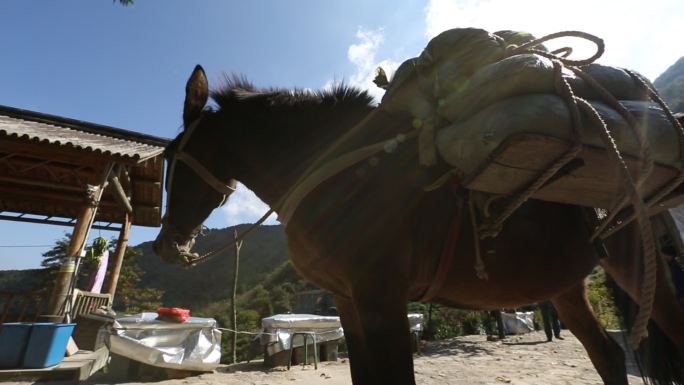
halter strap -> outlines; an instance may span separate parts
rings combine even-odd
[[[235,191],[235,187],[221,181],[217,178],[197,160],[191,155],[183,151],[177,151],[174,155],[176,159],[183,162],[189,167],[209,185],[217,191],[225,195],[227,195]]]
[[[224,195],[224,201],[226,196],[236,190],[236,186],[222,182],[217,178],[203,165],[191,155],[183,151],[183,148],[190,138],[195,129],[199,124],[199,117],[189,125],[178,146],[174,153],[169,166],[169,175],[167,180],[168,186],[167,190],[166,211],[165,217],[168,217],[170,211],[171,193],[171,189],[177,161],[182,161],[206,183],[215,190]]]

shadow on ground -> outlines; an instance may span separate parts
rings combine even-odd
[[[452,356],[456,355],[464,357],[478,356],[484,354],[491,354],[493,346],[490,349],[490,343],[486,341],[471,342],[467,341],[460,341],[456,339],[451,339],[449,340],[430,342],[422,353],[423,356],[434,356],[438,357],[443,356]]]

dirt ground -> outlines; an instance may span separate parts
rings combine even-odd
[[[602,384],[579,341],[565,329],[562,334],[565,339],[547,343],[543,332],[535,332],[518,336],[508,336],[504,341],[487,341],[485,336],[471,335],[444,341],[428,343],[421,354],[414,357],[417,384],[425,385],[441,385],[450,384],[459,385],[500,384],[577,385]],[[351,385],[348,359],[341,358],[336,362],[322,362],[316,371],[312,365],[292,367],[289,371],[284,367],[266,369],[260,361],[219,367],[215,372],[177,379],[154,382],[160,385],[241,385],[245,384],[262,385],[309,384]],[[629,384],[643,384],[634,366],[628,362]],[[105,375],[98,375],[88,381],[86,385],[110,383]],[[14,382],[13,385],[25,385],[31,382]],[[132,385],[144,383],[129,382],[124,385]]]

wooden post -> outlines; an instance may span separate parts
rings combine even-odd
[[[233,329],[232,340],[232,362],[235,363],[237,362],[236,348],[237,342],[237,321],[236,298],[236,294],[238,278],[239,264],[240,249],[242,245],[242,241],[235,243],[235,253],[234,268],[233,285],[231,299],[232,319],[232,323],[231,328]],[[235,228],[234,233],[234,237],[237,241],[238,235],[237,231]]]
[[[126,214],[124,223],[120,232],[114,256],[114,264],[110,273],[109,278],[105,292],[111,295],[111,301],[113,302],[123,261],[127,245],[128,238],[132,222],[132,217],[128,214]]]
[[[113,167],[113,162],[106,166],[100,179],[100,185],[96,186],[88,186],[86,200],[84,204],[80,209],[67,251],[67,255],[65,260],[58,273],[48,304],[48,317],[55,321],[61,321],[64,317],[65,306],[71,293],[72,279],[75,279],[74,274],[76,270],[78,260],[81,256],[90,229],[94,220],[99,202],[106,184],[107,178]]]

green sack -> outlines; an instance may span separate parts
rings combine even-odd
[[[510,97],[527,94],[542,93],[555,93],[555,76],[552,60],[535,54],[521,54],[512,56],[485,66],[478,70],[463,89],[452,93],[440,101],[438,111],[439,115],[452,122],[463,120],[476,113],[483,108],[493,103]],[[617,99],[622,100],[649,100],[646,91],[630,77],[628,73],[621,69],[597,64],[591,64],[580,68],[586,73],[592,77]],[[563,67],[562,74],[572,88],[575,95],[585,99],[600,99],[600,95],[581,78],[575,75],[570,69]]]
[[[423,89],[432,89],[432,96],[438,99],[446,96],[455,91],[459,90],[466,85],[469,78],[480,68],[485,65],[500,60],[504,57],[506,45],[500,38],[482,29],[467,28],[463,29],[454,29],[443,32],[432,39],[417,59],[416,65]]]
[[[436,141],[438,152],[447,163],[459,169],[467,175],[475,171],[488,160],[490,154],[509,137],[519,134],[537,134],[568,141],[572,139],[572,131],[570,113],[563,99],[554,94],[533,94],[512,97],[493,104],[481,110],[468,119],[440,129],[437,134]],[[664,113],[656,104],[644,101],[620,101],[647,130],[647,136],[652,149],[652,155],[655,162],[679,168],[679,147],[677,133],[673,130]],[[598,101],[590,101],[607,124],[620,151],[635,156],[641,155],[634,133],[626,121],[613,109]],[[599,135],[600,127],[596,126],[587,116],[583,116],[583,144],[604,149],[604,145]]]
[[[468,80],[476,70],[485,65],[500,60],[504,56],[507,43],[501,38],[481,29],[467,28],[448,30],[433,38],[418,57],[409,59],[402,63],[393,77],[382,100],[381,106],[392,112],[410,112],[416,117],[424,117],[433,112],[435,100],[446,96],[464,87]]]

